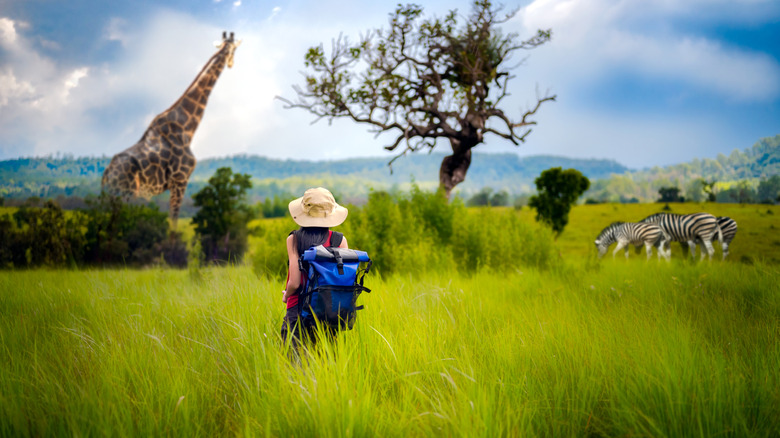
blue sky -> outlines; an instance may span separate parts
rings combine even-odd
[[[274,96],[295,97],[291,86],[302,81],[303,55],[308,47],[324,43],[325,49],[340,32],[354,40],[369,29],[384,27],[397,1],[225,0],[176,1],[0,0],[0,159],[53,154],[112,155],[134,144],[154,116],[169,107],[182,93],[215,50],[213,44],[223,30],[234,31],[243,44],[236,50],[234,67],[221,74],[191,148],[199,158],[247,153],[279,158],[332,159],[362,156],[388,156],[382,147],[390,142],[390,137],[375,138],[365,127],[345,120],[312,124],[313,117],[300,110],[287,110]],[[758,138],[780,134],[780,2],[773,0],[539,0],[505,4],[520,10],[503,28],[529,37],[539,28],[553,28],[553,41],[525,54],[529,57],[516,69],[505,111],[519,115],[547,90],[558,95],[558,102],[545,104],[537,115],[538,125],[520,148],[493,136],[476,150],[526,155],[551,154],[585,158],[610,158],[634,168],[671,164],[751,147]],[[470,8],[469,1],[421,1],[426,13],[441,16],[455,7],[464,15]],[[441,143],[437,150],[447,151],[448,144]]]

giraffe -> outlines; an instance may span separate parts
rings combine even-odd
[[[115,155],[103,173],[102,182],[103,189],[111,194],[124,197],[137,196],[148,198],[168,190],[170,191],[170,217],[175,227],[188,180],[196,164],[196,159],[190,148],[190,143],[203,115],[210,93],[225,65],[232,69],[234,50],[239,46],[241,41],[235,41],[233,31],[229,36],[223,31],[221,43],[217,43],[218,51],[213,55],[181,97],[168,109],[155,117],[139,141],[134,145]]]

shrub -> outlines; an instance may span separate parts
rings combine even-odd
[[[144,266],[158,262],[161,256],[165,257],[165,251],[182,251],[181,244],[172,243],[165,244],[169,229],[168,215],[153,204],[142,205],[134,202],[128,203],[117,197],[103,193],[96,198],[88,198],[86,201],[90,208],[84,211],[86,216],[85,251],[85,263],[106,266],[126,265],[135,266]]]
[[[367,251],[374,262],[374,269],[381,274],[401,273],[414,274],[435,271],[445,272],[455,270],[470,272],[486,269],[502,272],[512,271],[520,266],[548,267],[552,260],[552,233],[548,230],[523,223],[515,209],[477,208],[466,208],[458,199],[449,204],[442,193],[421,191],[416,185],[410,192],[392,195],[382,191],[371,192],[367,203],[361,207],[349,206],[350,213],[345,223],[336,229],[347,236],[350,247]],[[297,226],[289,219],[262,220],[253,229],[252,265],[255,272],[262,276],[285,276],[287,269],[287,258],[284,240],[289,232]]]
[[[22,206],[13,215],[16,227],[9,230],[9,242],[3,245],[9,248],[11,255],[11,264],[16,267],[27,267],[50,266],[55,267],[74,266],[81,261],[84,240],[81,231],[85,217],[77,212],[66,216],[61,208],[52,201],[47,201],[43,207]]]

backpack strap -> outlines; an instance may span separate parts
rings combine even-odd
[[[340,247],[344,237],[343,233],[338,232],[334,231],[329,231],[329,237],[330,245],[328,246],[335,247]]]

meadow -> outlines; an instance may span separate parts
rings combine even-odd
[[[644,254],[597,260],[592,242],[599,230],[614,220],[637,220],[658,210],[659,205],[603,205],[575,207],[566,231],[555,241],[534,223],[531,210],[468,210],[478,224],[490,216],[518,217],[539,240],[550,240],[551,256],[542,263],[528,259],[499,270],[480,264],[466,271],[468,260],[443,259],[430,265],[438,269],[411,272],[403,259],[391,259],[398,269],[370,276],[356,328],[293,359],[278,335],[283,309],[281,276],[258,273],[252,264],[227,268],[63,271],[47,270],[0,272],[0,436],[99,435],[126,436],[327,436],[776,436],[780,431],[780,278],[774,206],[671,205],[675,213],[687,208],[735,218],[741,224],[728,261],[689,262],[675,245],[672,262],[644,261]],[[264,232],[252,241],[253,261],[274,232],[288,228],[286,219],[258,221]],[[361,236],[352,229],[350,244],[361,247]],[[491,229],[475,230],[494,239]],[[369,219],[355,214],[354,223]]]

